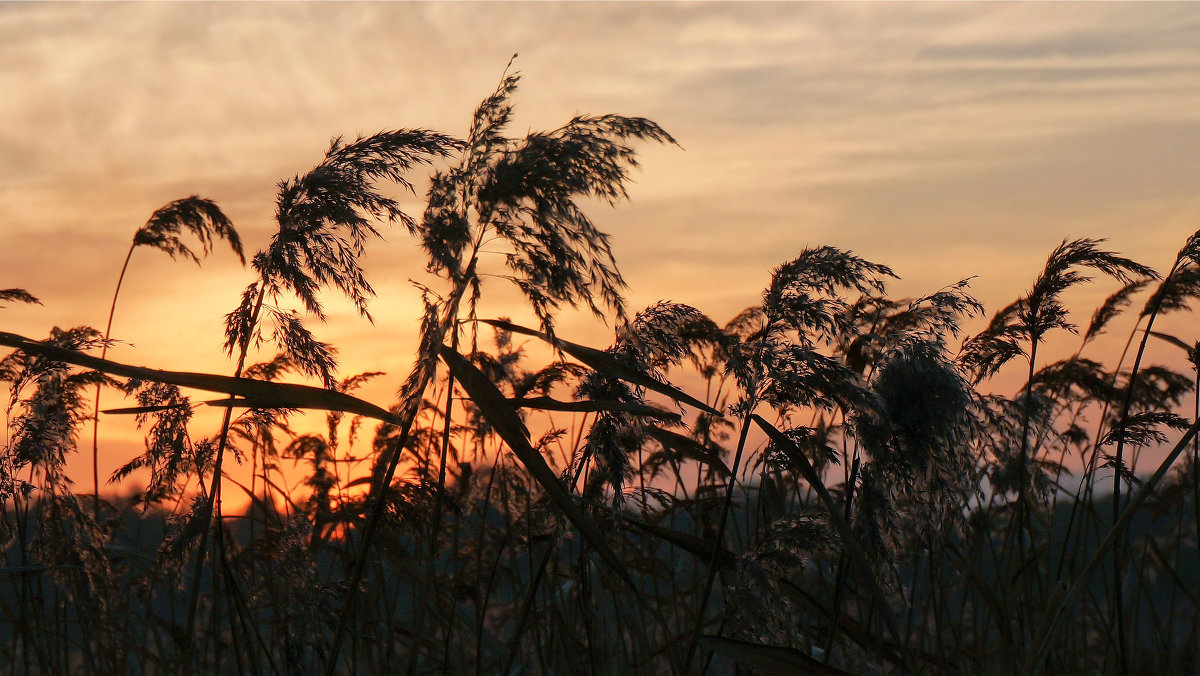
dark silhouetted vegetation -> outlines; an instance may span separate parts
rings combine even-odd
[[[250,260],[253,277],[224,322],[232,375],[165,371],[107,360],[117,294],[105,330],[55,328],[44,341],[2,332],[7,431],[0,454],[0,538],[0,660],[19,673],[732,673],[1195,672],[1200,648],[1200,398],[1200,343],[1155,329],[1157,318],[1187,311],[1200,295],[1200,232],[1187,239],[1166,274],[1107,250],[1099,239],[1068,239],[1053,251],[1027,291],[969,337],[963,327],[986,316],[965,279],[918,298],[890,297],[891,268],[829,245],[805,248],[775,269],[758,303],[722,324],[679,302],[629,310],[608,237],[587,210],[623,201],[639,144],[676,142],[651,120],[616,115],[578,116],[552,131],[510,136],[518,75],[509,71],[475,112],[464,140],[425,130],[386,131],[349,142],[336,138],[314,170],[279,183],[273,236]],[[373,292],[360,259],[388,223],[419,241],[427,260],[418,353],[390,408],[359,399],[357,389],[385,373],[338,374],[337,350],[308,328],[327,319],[320,299],[330,291],[345,297],[366,321]],[[86,428],[106,415],[134,415],[145,434],[144,453],[124,460],[111,482],[140,481],[136,494],[120,498],[76,492],[64,469]],[[161,207],[136,233],[130,251],[146,246],[199,262],[222,239],[242,258],[242,239],[214,202],[194,196]],[[587,310],[614,328],[608,346],[575,344],[557,330],[560,311]],[[1083,331],[1063,294],[1086,281],[1114,286]],[[487,314],[489,288],[509,282],[525,300],[532,326]],[[424,213],[410,216],[396,199],[432,169]],[[1108,329],[1130,332],[1116,363],[1097,353],[1095,338]],[[303,410],[326,418],[324,433],[295,433],[289,421]],[[218,429],[197,430],[191,415],[199,405],[223,409]],[[1011,396],[998,393],[993,380],[1005,368],[1024,380]],[[96,414],[105,388],[136,404]],[[1161,466],[1136,468],[1141,452],[1166,450]],[[39,302],[23,289],[6,289],[3,304]],[[281,471],[290,465],[304,489],[289,493]],[[251,503],[242,514],[222,508],[231,495]],[[231,462],[246,466],[249,485],[228,475]],[[1074,353],[1060,354],[1069,334],[1080,334]],[[92,466],[103,440],[93,426]]]

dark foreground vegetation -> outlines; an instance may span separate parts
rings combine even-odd
[[[985,312],[962,280],[920,298],[889,298],[890,269],[829,246],[804,249],[775,269],[759,303],[721,325],[686,305],[664,302],[630,314],[608,240],[583,211],[586,202],[622,201],[636,143],[675,143],[649,120],[619,116],[577,117],[554,131],[507,137],[517,76],[508,75],[476,111],[465,141],[423,130],[392,131],[333,145],[313,171],[279,183],[276,235],[250,259],[252,280],[225,323],[233,376],[161,371],[106,360],[110,336],[90,328],[54,329],[46,341],[1,332],[0,376],[11,388],[0,465],[4,568],[0,570],[0,663],[19,673],[206,673],[1053,672],[1195,672],[1200,641],[1200,518],[1196,389],[1200,344],[1154,327],[1200,298],[1200,233],[1190,238],[1162,275],[1087,239],[1063,241],[1024,293],[974,336],[960,335],[962,323]],[[390,409],[357,399],[354,390],[380,373],[337,376],[334,350],[305,326],[324,319],[319,295],[340,292],[367,318],[370,288],[358,259],[388,221],[419,239],[428,258],[419,354]],[[162,207],[136,232],[125,266],[140,248],[196,259],[227,246],[242,257],[238,233],[213,202],[193,196]],[[99,499],[100,480],[79,492],[63,473],[68,456],[98,454],[99,411],[139,416],[146,449],[112,477],[146,477],[132,499]],[[609,346],[580,346],[554,331],[557,311],[585,306],[616,329]],[[527,298],[531,327],[487,316],[486,290],[509,281]],[[1069,313],[1061,294],[1091,278],[1115,291],[1086,322]],[[434,170],[423,215],[404,214],[389,192],[428,165]],[[1127,350],[1114,360],[1098,361],[1092,341],[1106,329],[1128,333]],[[326,434],[293,435],[287,419],[302,409],[328,415]],[[1012,397],[992,393],[991,380],[1005,365],[1025,375]],[[223,408],[220,430],[189,428],[195,406]],[[279,468],[303,467],[307,491],[287,495]],[[1050,355],[1046,340],[1077,334],[1074,354]],[[1161,466],[1132,468],[1145,449],[1169,452]],[[244,514],[223,511],[223,498],[254,501]],[[249,484],[226,475],[231,462],[251,467]],[[38,302],[24,290],[8,289],[5,302]],[[278,382],[287,374],[309,377],[311,386]]]

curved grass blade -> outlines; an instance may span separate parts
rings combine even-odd
[[[620,379],[646,388],[718,416],[722,415],[720,411],[670,385],[654,379],[625,365],[604,351],[570,342],[541,332],[501,320],[481,319],[479,321],[504,330],[538,338],[554,346],[582,362],[591,368],[608,376]]]
[[[283,407],[270,400],[240,397],[232,397],[223,399],[211,400],[207,400],[200,403],[210,406],[218,407],[241,408],[257,408],[266,409],[289,408],[297,408],[295,407]]]
[[[127,365],[95,357],[79,352],[49,345],[12,333],[0,332],[0,345],[16,348],[25,352],[119,376],[165,383],[195,389],[222,393],[248,399],[257,407],[311,409],[347,412],[393,423],[397,420],[390,412],[369,402],[338,392],[304,385],[280,383],[203,373],[169,371]]]
[[[845,550],[876,602],[894,641],[900,645],[904,642],[890,604],[872,571],[866,554],[837,503],[831,496],[813,467],[801,450],[797,448],[790,438],[757,414],[753,414],[752,418],[777,446],[790,451],[789,456],[803,477],[817,493],[826,508],[829,517],[839,532]]]
[[[808,654],[792,648],[766,645],[711,635],[702,635],[697,639],[704,648],[766,673],[849,674],[817,660]]]
[[[1155,472],[1142,485],[1122,511],[1120,517],[1114,524],[1081,571],[1077,575],[1069,587],[1061,584],[1046,604],[1047,611],[1035,635],[1036,649],[1030,653],[1028,660],[1023,666],[1023,673],[1036,673],[1049,653],[1055,629],[1064,616],[1067,605],[1085,586],[1090,576],[1099,566],[1106,553],[1117,541],[1132,520],[1133,516],[1154,491],[1172,466],[1200,430],[1200,420],[1196,420],[1188,429],[1164,459]]]
[[[607,411],[628,413],[634,415],[654,418],[669,421],[676,421],[681,420],[679,414],[650,405],[600,400],[566,401],[557,400],[546,396],[539,397],[519,398],[507,399],[516,408],[525,408],[569,412],[592,412]]]
[[[696,556],[705,562],[714,559],[714,545],[710,542],[696,536],[660,526],[655,526],[627,516],[623,519],[637,528],[657,537]],[[716,564],[722,567],[731,568],[737,564],[737,555],[727,549],[721,548],[716,550]]]
[[[675,452],[679,455],[699,462],[709,466],[725,477],[731,476],[730,470],[720,458],[709,448],[683,435],[654,426],[649,426],[646,430],[647,434]]]
[[[178,404],[134,407],[107,409],[99,411],[104,414],[115,415],[121,415],[140,414],[156,412],[172,409],[190,407],[189,403],[182,403]]]
[[[653,616],[665,632],[670,633],[670,626],[657,608],[647,602],[645,596],[621,561],[608,546],[599,525],[579,507],[540,454],[530,444],[529,433],[513,406],[486,376],[467,359],[452,348],[444,345],[440,349],[440,355],[456,379],[493,428],[509,446],[529,472],[619,578],[627,585],[634,595]],[[671,654],[672,667],[678,669],[677,655]]]
[[[1194,351],[1195,347],[1172,335],[1157,331],[1150,330],[1149,334],[1171,344],[1181,348],[1186,352],[1190,354]]]
[[[599,527],[576,503],[560,482],[559,478],[530,443],[528,431],[513,406],[482,372],[456,351],[443,345],[440,356],[472,400],[495,430],[510,447],[533,477],[599,554],[626,583],[636,591],[637,587],[624,566],[608,546]]]
[[[343,486],[343,488],[348,489],[358,486],[371,484],[374,479],[370,476],[364,476],[350,481]]]

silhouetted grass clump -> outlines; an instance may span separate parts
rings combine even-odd
[[[722,325],[686,304],[665,301],[631,312],[607,236],[584,211],[588,203],[623,201],[638,143],[676,141],[650,120],[613,115],[576,117],[554,131],[508,136],[519,75],[509,71],[474,113],[465,141],[427,130],[388,131],[331,146],[313,171],[279,182],[274,235],[251,260],[254,275],[224,324],[232,375],[161,371],[106,360],[117,294],[105,330],[54,328],[46,341],[1,332],[0,378],[8,385],[7,431],[0,455],[0,659],[21,673],[210,673],[1013,672],[1194,672],[1200,643],[1199,342],[1153,328],[1159,316],[1188,310],[1200,293],[1200,232],[1187,240],[1166,275],[1103,248],[1099,239],[1066,240],[1048,257],[1027,291],[969,337],[963,325],[985,313],[964,279],[917,299],[888,296],[891,268],[830,246],[807,247],[774,270],[759,302]],[[389,409],[355,397],[356,389],[385,373],[337,374],[337,351],[308,327],[326,321],[319,294],[336,290],[367,320],[372,289],[360,259],[386,223],[399,223],[428,255],[418,355]],[[144,478],[139,492],[121,499],[76,493],[63,468],[90,421],[94,467],[102,415],[136,415],[146,446],[110,479]],[[139,246],[198,261],[222,239],[242,258],[242,239],[214,202],[193,196],[161,207],[135,235],[125,267]],[[1073,354],[1047,356],[1052,336],[1080,333],[1062,294],[1093,276],[1119,285],[1094,313]],[[563,308],[585,308],[614,326],[607,348],[574,344],[555,330]],[[533,327],[485,314],[487,288],[498,281],[514,284],[527,302]],[[434,166],[423,215],[409,216],[389,190],[414,190],[413,171]],[[1114,365],[1094,353],[1094,338],[1124,321],[1130,337]],[[289,419],[308,408],[325,414],[324,433],[295,434]],[[1025,380],[1012,396],[996,392],[992,378],[1015,361]],[[191,413],[201,404],[224,409],[220,428],[196,431]],[[136,406],[100,411],[99,392],[107,386],[136,399]],[[1168,451],[1150,475],[1135,460],[1148,448]],[[231,514],[222,506],[228,490],[251,501],[244,514]],[[285,464],[304,474],[299,493],[282,489]],[[6,289],[0,301],[36,303],[24,289]],[[248,466],[248,485],[227,474],[230,461]],[[703,395],[669,384],[681,376],[703,385]],[[288,373],[314,384],[282,383]]]

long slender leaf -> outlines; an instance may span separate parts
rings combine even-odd
[[[1050,649],[1055,629],[1063,617],[1068,603],[1085,587],[1089,577],[1096,570],[1105,554],[1117,541],[1128,526],[1137,510],[1150,496],[1175,462],[1200,430],[1200,420],[1196,420],[1188,429],[1164,459],[1152,476],[1147,479],[1133,496],[1105,537],[1070,586],[1060,585],[1046,604],[1047,611],[1034,637],[1037,642],[1022,670],[1025,673],[1033,673],[1039,669]]]
[[[899,643],[903,642],[899,627],[887,598],[875,577],[866,554],[849,524],[843,515],[839,506],[829,493],[815,470],[804,455],[786,435],[760,416],[755,413],[752,418],[774,443],[783,448],[793,451],[789,457],[794,457],[794,464],[825,505],[828,515],[840,534],[843,545],[860,576],[874,597],[895,642]]]
[[[609,411],[622,412],[635,415],[671,421],[678,421],[681,417],[676,413],[650,405],[600,400],[568,401],[557,400],[550,397],[543,396],[539,397],[517,398],[508,399],[515,407],[570,412],[586,412]]]
[[[110,415],[125,415],[149,413],[179,408],[184,408],[191,405],[186,403],[181,404],[132,407],[108,409],[102,410],[99,412]]]
[[[660,526],[655,526],[630,517],[624,517],[624,520],[637,528],[657,537],[696,556],[704,561],[712,560],[714,553],[714,544],[699,537]],[[737,561],[737,556],[732,552],[723,548],[716,550],[717,565],[728,568],[735,566]]]
[[[488,378],[464,357],[449,347],[443,346],[441,350],[442,359],[493,428],[510,447],[533,477],[597,552],[627,584],[636,591],[637,587],[624,566],[608,546],[599,525],[584,512],[565,489],[557,476],[544,459],[530,444],[529,433],[512,404],[491,382]]]
[[[388,422],[396,422],[395,417],[387,410],[365,401],[339,392],[304,385],[280,383],[202,373],[170,371],[123,364],[35,341],[13,333],[0,332],[0,344],[33,354],[119,376],[164,383],[201,390],[223,393],[252,400],[254,406],[274,408],[316,409],[352,413]]]
[[[1177,346],[1190,354],[1196,347],[1192,345],[1189,345],[1182,340],[1172,335],[1156,331],[1150,330],[1149,334],[1160,339]]]
[[[654,379],[623,364],[613,356],[601,350],[574,343],[505,321],[492,319],[481,319],[480,321],[501,329],[538,338],[556,347],[582,362],[591,368],[606,375],[638,385],[667,396],[715,415],[721,415],[720,411],[670,385]]]
[[[540,454],[530,444],[528,431],[513,406],[486,376],[465,357],[444,344],[439,351],[442,359],[487,420],[513,451],[529,472],[619,578],[634,592],[635,596],[652,615],[665,631],[670,631],[670,626],[658,608],[649,603],[621,561],[609,547],[598,524],[579,507]],[[678,668],[678,657],[671,653],[672,665]]]
[[[255,398],[233,397],[221,399],[200,402],[209,406],[235,408],[299,408],[297,407],[283,407],[273,401]]]
[[[719,473],[726,477],[732,476],[730,470],[715,452],[703,445],[683,435],[664,429],[648,425],[647,434],[680,455],[695,460],[711,467]]]

